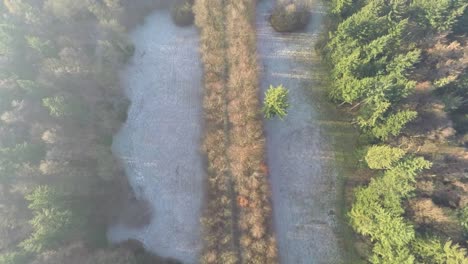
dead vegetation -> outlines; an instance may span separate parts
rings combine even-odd
[[[227,85],[228,113],[231,126],[229,131],[230,145],[228,151],[228,156],[231,167],[231,171],[236,183],[236,192],[248,198],[254,206],[242,207],[239,211],[239,221],[241,235],[250,235],[253,241],[250,247],[241,247],[242,259],[255,263],[276,263],[276,245],[270,229],[271,214],[270,189],[263,163],[264,159],[265,143],[260,114],[259,95],[258,71],[256,51],[256,36],[251,15],[255,13],[255,1],[228,1],[227,10],[227,26],[226,30],[228,46],[227,54],[230,73]]]
[[[226,67],[225,63],[226,49],[224,43],[224,12],[222,2],[214,0],[203,0],[194,2],[195,24],[200,28],[200,46],[205,73],[205,80],[204,99],[203,103],[205,116],[205,135],[203,147],[207,157],[208,169],[207,203],[204,210],[202,222],[203,226],[205,243],[200,263],[219,263],[221,259],[223,263],[237,263],[238,259],[235,253],[234,237],[235,233],[233,218],[233,212],[232,181],[229,176],[229,165],[225,153],[228,141],[226,132],[227,116],[224,112],[225,106],[225,81]]]
[[[270,190],[267,179],[267,170],[264,164],[264,142],[258,95],[258,71],[256,60],[255,30],[252,23],[256,2],[247,0],[233,1],[199,0],[194,5],[195,21],[201,32],[201,50],[205,71],[205,87],[204,106],[206,127],[204,145],[208,163],[208,200],[203,219],[205,243],[201,263],[277,263],[276,243],[271,230],[271,217]]]

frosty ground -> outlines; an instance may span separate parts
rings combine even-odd
[[[198,47],[198,33],[194,27],[180,28],[173,24],[167,11],[157,11],[145,19],[145,24],[137,28],[131,35],[136,48],[134,57],[121,75],[127,95],[131,102],[127,121],[114,139],[113,151],[123,161],[129,181],[139,199],[148,201],[152,208],[152,218],[150,224],[143,228],[131,228],[118,223],[109,230],[109,239],[114,242],[121,242],[131,238],[141,241],[147,250],[151,251],[162,257],[171,257],[187,263],[196,263],[201,245],[200,228],[200,210],[202,206],[204,175],[200,150],[202,127],[202,88],[201,83],[202,71],[199,60]]]
[[[260,64],[263,68],[261,81],[262,91],[266,91],[270,84],[276,86],[281,84],[289,90],[290,108],[284,122],[276,119],[266,122],[267,156],[273,195],[273,206],[275,229],[279,247],[280,263],[342,263],[341,255],[336,230],[335,214],[337,202],[337,172],[327,164],[333,160],[333,153],[324,135],[324,130],[319,121],[323,117],[319,115],[316,108],[320,106],[322,98],[313,98],[311,89],[316,89],[312,73],[320,63],[313,60],[315,56],[314,46],[322,25],[322,12],[317,4],[312,11],[312,20],[305,32],[297,33],[278,33],[273,30],[268,21],[268,16],[275,1],[261,1],[257,8],[258,51],[260,56]]]

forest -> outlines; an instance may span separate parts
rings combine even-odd
[[[468,24],[468,3],[464,0],[167,0],[2,0],[0,10],[0,264],[165,264],[186,263],[177,257],[182,256],[205,264],[344,263],[386,263],[468,264]],[[200,229],[200,238],[189,248],[174,249],[178,256],[161,254],[149,238],[130,234],[136,229],[154,236],[155,222],[162,221],[159,214],[175,215],[171,229],[163,232],[179,239]],[[171,100],[174,113],[166,112],[168,123],[153,124],[141,123],[141,112],[160,117],[153,110]],[[114,150],[117,140],[136,149],[144,144],[152,151],[144,161],[132,148],[128,157]],[[166,143],[165,147],[185,157],[161,159],[161,145],[172,140],[194,144],[194,151]],[[152,26],[159,38],[135,40],[135,29]],[[121,229],[122,242],[111,241],[109,230],[122,222],[132,222]],[[141,137],[134,126],[142,124],[143,141],[117,136],[124,126],[135,137]],[[135,182],[158,177],[170,178],[169,184],[158,181],[139,188]],[[144,59],[164,70],[149,74],[140,68]],[[140,102],[132,101],[135,85],[148,91]],[[203,188],[193,187],[197,167],[202,167]],[[182,225],[191,219],[179,219],[197,211],[194,230]],[[194,128],[193,122],[200,126],[201,139],[183,130]],[[195,41],[197,57],[181,49]],[[200,105],[200,120],[176,119],[199,114],[191,104]],[[127,76],[134,70],[136,78],[148,78],[148,87]],[[339,152],[340,139],[355,147]],[[196,197],[200,196],[201,208],[187,208]],[[167,193],[148,194],[147,189],[168,188]],[[155,200],[181,199],[160,207]],[[201,71],[200,84],[189,78]],[[182,193],[171,197],[172,184]],[[166,56],[167,67],[154,59]],[[201,163],[182,164],[183,158]],[[357,136],[344,134],[349,130],[357,131]],[[189,212],[181,217],[179,211]]]
[[[467,263],[468,231],[467,227],[468,193],[467,171],[468,163],[466,152],[468,124],[468,45],[468,4],[464,1],[435,1],[425,0],[403,1],[398,0],[386,1],[375,0],[361,1],[333,0],[330,4],[327,34],[317,46],[330,70],[331,89],[330,98],[353,115],[354,123],[361,130],[360,149],[356,153],[360,167],[354,179],[349,181],[349,188],[354,188],[354,194],[349,199],[352,204],[348,215],[353,229],[360,235],[359,252],[372,263]]]
[[[82,1],[58,0],[6,0],[1,2],[0,45],[1,62],[0,67],[0,187],[0,263],[10,264],[31,263],[133,263],[145,261],[146,256],[135,254],[131,247],[109,247],[106,236],[107,226],[119,210],[118,205],[126,195],[131,195],[123,170],[111,152],[112,137],[126,118],[126,113],[129,102],[122,93],[117,73],[133,53],[133,45],[128,39],[127,30],[132,27],[150,10],[159,6],[157,2],[100,0]]]

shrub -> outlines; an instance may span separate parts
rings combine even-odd
[[[194,15],[192,9],[193,3],[194,2],[190,0],[187,0],[174,4],[171,11],[172,18],[175,24],[179,26],[189,26],[193,24],[194,20]]]
[[[281,32],[290,32],[302,29],[306,27],[309,21],[310,17],[310,12],[305,8],[296,4],[292,3],[290,4],[280,4],[276,6],[272,13],[270,17],[270,22],[272,26],[276,31]]]
[[[286,110],[289,106],[288,101],[288,91],[281,85],[277,87],[270,86],[270,87],[265,94],[264,105],[262,110],[266,118],[270,119],[277,115],[281,119],[288,114]]]

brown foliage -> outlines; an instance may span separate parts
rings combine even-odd
[[[249,204],[249,202],[245,196],[238,196],[237,199],[237,204],[241,207],[247,207]]]
[[[210,243],[205,245],[202,262],[210,263],[212,252],[216,246],[217,254],[226,263],[237,259],[232,253],[239,249],[230,248],[228,242],[225,247],[220,247],[223,233],[232,232],[231,240],[235,239],[239,245],[242,258],[247,263],[266,263],[265,250],[269,252],[268,263],[276,263],[276,245],[270,225],[271,213],[269,186],[267,179],[268,169],[263,164],[265,148],[258,95],[258,72],[255,37],[255,30],[252,24],[256,1],[240,0],[217,1],[213,0],[199,0],[194,4],[195,22],[201,30],[201,51],[205,69],[205,94],[204,105],[207,129],[203,148],[207,154],[209,173],[209,199],[215,199],[214,195],[224,195],[223,201],[209,202],[205,214],[205,236],[210,237]],[[235,214],[215,214],[226,209],[239,211]],[[236,231],[228,228],[231,226],[240,231],[240,238],[236,236]],[[225,229],[214,228],[221,223],[222,218]],[[234,204],[226,201],[236,199]],[[248,247],[253,245],[256,251]],[[236,193],[229,193],[232,188]],[[231,208],[233,204],[236,208]]]

